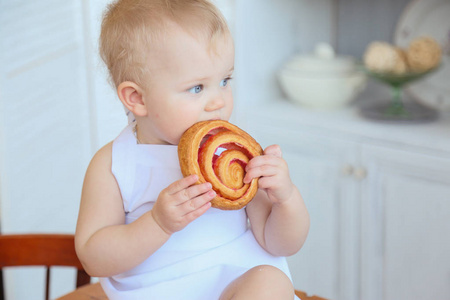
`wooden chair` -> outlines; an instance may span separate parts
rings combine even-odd
[[[302,300],[326,300],[328,299],[324,298],[314,295],[312,296],[308,296],[308,294],[304,292],[299,290],[295,290],[295,294]]]
[[[46,266],[46,299],[49,300],[49,292],[50,270],[50,266],[62,266],[73,267],[78,270],[76,284],[77,287],[90,283],[90,276],[84,270],[75,252],[74,239],[74,235],[54,234],[26,234],[22,235],[0,235],[0,300],[5,300],[3,285],[3,281],[1,269],[5,267],[32,266]]]
[[[56,300],[104,300],[108,299],[102,288],[98,282],[94,284],[85,286],[73,292],[62,297]],[[328,300],[322,297],[314,296],[309,296],[304,292],[296,289],[295,294],[302,300]]]

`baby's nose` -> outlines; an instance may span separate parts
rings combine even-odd
[[[221,95],[217,95],[208,100],[208,102],[205,107],[205,111],[209,112],[221,109],[225,105],[225,101],[223,97]]]

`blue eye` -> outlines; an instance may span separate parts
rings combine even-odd
[[[229,80],[231,80],[231,78],[227,78],[223,79],[220,83],[220,86],[223,87],[227,86]]]
[[[189,93],[196,94],[200,93],[203,89],[203,85],[198,85],[188,90]]]

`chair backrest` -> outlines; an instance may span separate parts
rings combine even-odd
[[[295,294],[302,300],[328,300],[325,298],[323,298],[316,295],[309,296],[306,292],[299,290],[295,290]]]
[[[46,266],[46,299],[49,300],[50,266],[62,266],[73,267],[77,270],[77,277],[76,286],[78,287],[90,283],[90,276],[84,270],[75,252],[74,235],[60,234],[25,234],[21,235],[0,235],[0,269],[4,267],[31,266]],[[0,300],[4,300],[3,278],[0,270]]]

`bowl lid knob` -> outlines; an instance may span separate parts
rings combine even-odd
[[[333,48],[330,44],[326,43],[319,43],[315,46],[314,55],[318,57],[318,58],[325,59],[334,59],[335,57],[335,52]]]

